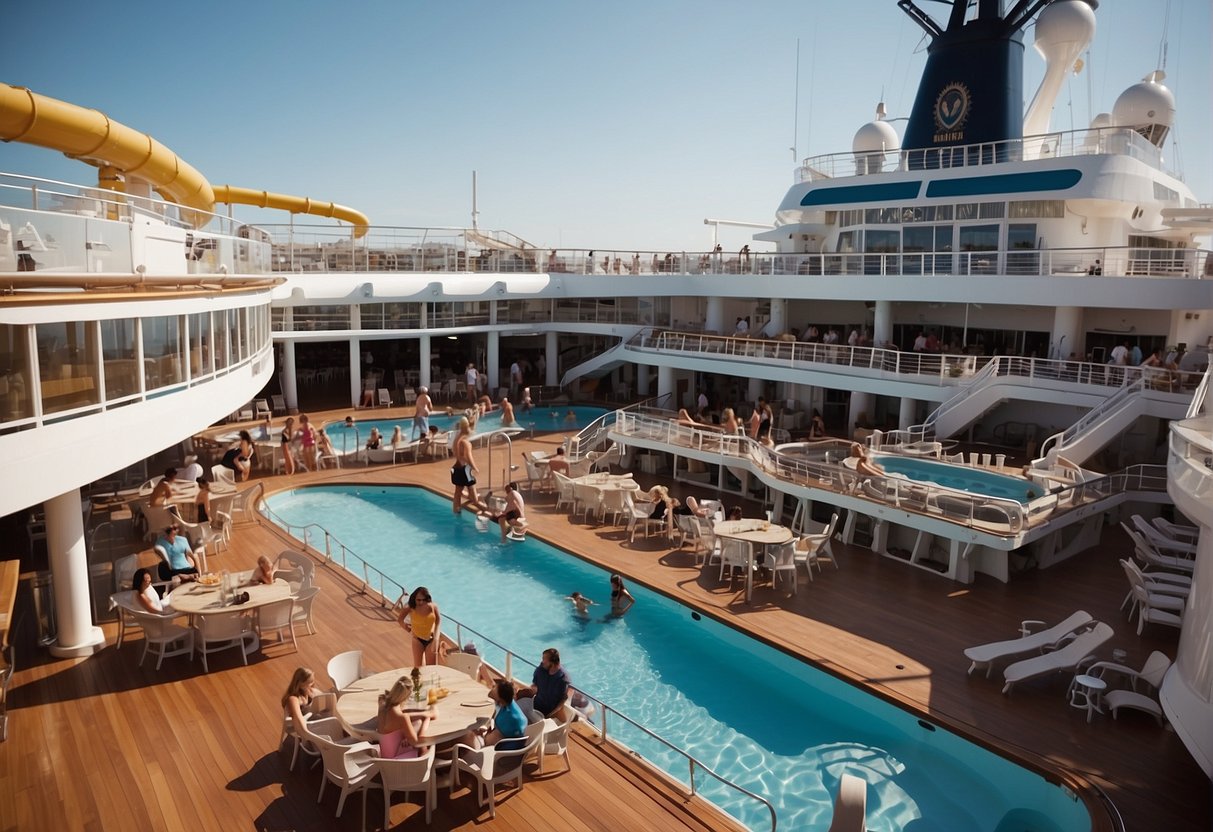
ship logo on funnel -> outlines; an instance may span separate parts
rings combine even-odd
[[[956,82],[946,85],[937,98],[934,112],[936,124],[939,130],[947,132],[957,131],[962,128],[970,112],[970,94],[968,88],[963,84]]]

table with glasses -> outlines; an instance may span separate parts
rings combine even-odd
[[[748,604],[752,597],[752,592],[755,546],[763,547],[782,544],[791,541],[794,536],[790,528],[763,520],[750,519],[716,521],[712,530],[717,537],[742,541],[749,543],[745,580],[745,599]]]
[[[608,492],[627,492],[635,494],[641,491],[641,487],[632,477],[631,473],[616,475],[603,472],[587,474],[570,480],[574,488],[574,495],[581,489],[592,491],[597,494],[596,506],[601,506]]]
[[[440,744],[458,739],[493,716],[496,705],[488,698],[489,689],[462,671],[443,665],[429,665],[421,668],[422,691],[420,702],[411,697],[405,710],[424,711],[433,706],[438,717],[430,721],[419,738],[423,744]],[[358,680],[340,694],[336,707],[338,716],[352,735],[368,739],[378,739],[375,727],[378,714],[378,697],[390,689],[398,678],[411,676],[412,667],[403,667],[372,675]],[[432,706],[426,704],[428,692],[436,679],[438,687],[446,689],[449,694]]]

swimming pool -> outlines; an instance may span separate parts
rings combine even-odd
[[[515,420],[518,427],[539,432],[559,432],[576,433],[609,411],[605,408],[585,406],[553,406],[535,407],[526,412],[515,406]],[[393,419],[359,419],[355,426],[357,437],[354,430],[346,427],[343,421],[329,422],[323,426],[338,451],[354,449],[365,443],[370,434],[371,428],[377,427],[386,440],[392,436],[395,426],[399,425],[407,438],[411,436],[413,418],[404,416]],[[451,416],[440,410],[431,415],[429,423],[443,430],[453,429],[463,415],[463,408],[454,409]],[[496,410],[480,418],[477,424],[476,433],[481,433],[501,427],[501,410]]]
[[[502,544],[497,533],[479,534],[471,517],[452,518],[448,500],[417,488],[332,486],[295,489],[269,497],[270,509],[291,524],[321,524],[355,552],[409,587],[425,583],[444,612],[530,660],[552,645],[559,648],[575,684],[695,756],[722,775],[773,802],[781,829],[827,828],[840,776],[846,770],[868,781],[868,829],[889,832],[929,829],[1035,832],[1078,832],[1092,825],[1084,806],[1064,789],[1004,759],[652,591],[632,586],[638,604],[622,620],[604,616],[609,590],[607,573],[536,540]],[[616,719],[610,734],[684,782],[688,771],[683,758]],[[705,777],[698,777],[701,793],[755,829],[768,827],[766,809]],[[576,589],[599,603],[589,620],[576,619],[566,596]],[[500,656],[482,648],[485,658],[502,667]]]
[[[913,480],[930,482],[954,489],[980,495],[1013,500],[1025,505],[1033,499],[1043,495],[1043,491],[1038,485],[1023,479],[966,466],[889,454],[881,454],[873,458],[887,473],[899,473]]]

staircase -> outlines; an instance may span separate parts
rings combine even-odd
[[[961,385],[959,390],[931,413],[923,424],[911,427],[908,432],[915,437],[915,441],[947,438],[965,427],[1001,401],[1003,397],[992,389],[999,381],[999,359],[990,361],[967,381]]]
[[[1035,466],[1052,466],[1060,455],[1079,465],[1122,433],[1140,416],[1144,414],[1148,405],[1145,380],[1140,378],[1119,390],[1064,431],[1049,437],[1042,445],[1042,457],[1034,461]]]
[[[565,388],[573,382],[580,378],[600,378],[608,374],[617,367],[629,362],[626,351],[631,333],[626,333],[619,343],[602,352],[598,353],[566,370],[560,381],[560,387]]]

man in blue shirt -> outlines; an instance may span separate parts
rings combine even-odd
[[[179,575],[183,581],[195,580],[199,572],[189,541],[185,536],[180,534],[178,525],[174,523],[166,528],[163,535],[157,539],[155,546],[161,549],[167,558],[167,562],[163,561],[158,566],[160,581],[168,581]]]
[[[519,696],[533,696],[533,710],[545,717],[550,717],[560,722],[565,721],[564,706],[567,699],[571,680],[561,666],[559,651],[554,648],[548,648],[542,655],[541,664],[534,672],[532,685],[519,691]]]

